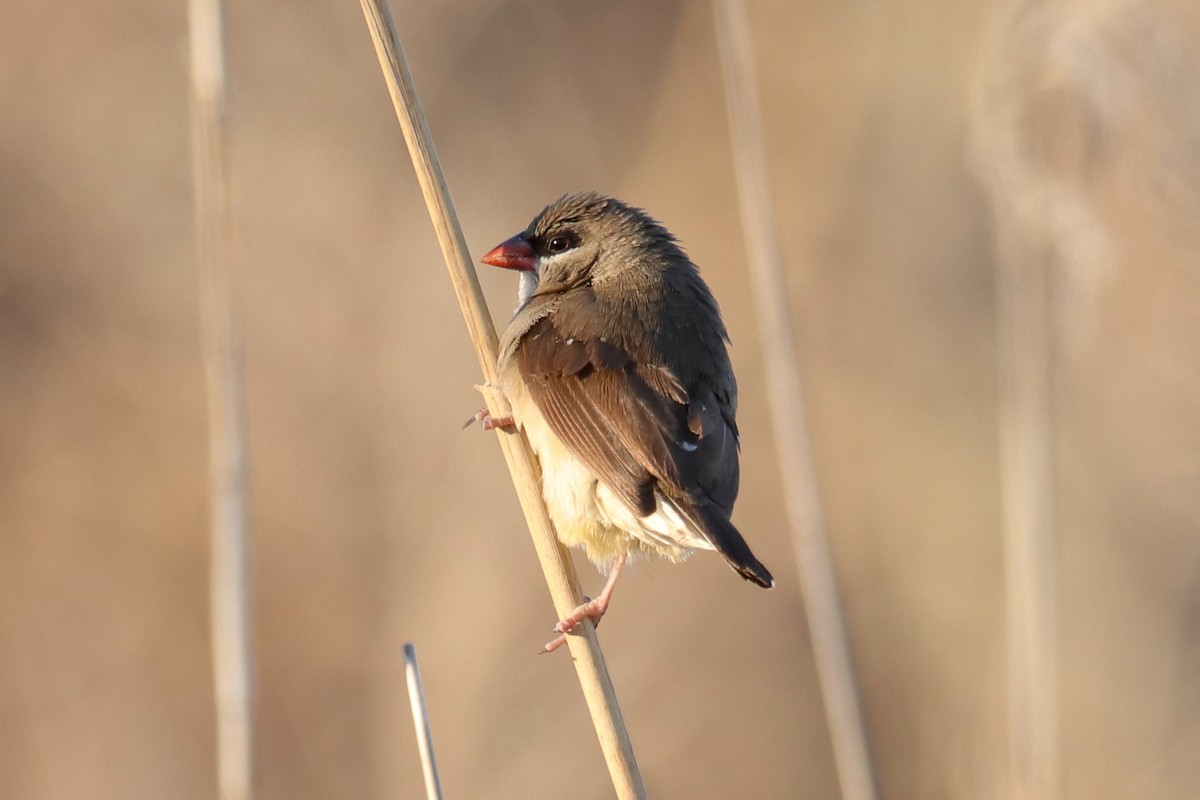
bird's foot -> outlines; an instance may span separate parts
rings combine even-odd
[[[463,430],[475,423],[479,423],[484,430],[491,430],[499,428],[511,431],[515,429],[515,423],[511,414],[495,417],[491,415],[486,405],[475,413],[462,426]],[[493,390],[502,394],[503,390],[499,384],[490,382],[473,385],[474,390],[486,394],[485,390]]]
[[[464,429],[478,422],[484,430],[491,430],[499,428],[510,430],[516,426],[512,415],[508,415],[497,417],[493,417],[486,407],[481,409],[465,421],[462,427]]]
[[[594,626],[598,626],[607,609],[608,603],[607,597],[602,596],[595,599],[585,598],[585,602],[580,605],[569,615],[561,620],[555,625],[553,630],[561,634],[545,645],[540,653],[549,653],[556,650],[566,643],[566,637],[574,631],[581,624],[584,619],[591,619]]]

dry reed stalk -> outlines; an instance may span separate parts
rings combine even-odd
[[[200,264],[200,297],[209,417],[211,533],[210,605],[214,692],[216,714],[218,790],[221,800],[248,800],[252,795],[252,663],[248,601],[248,465],[241,323],[234,299],[233,278],[232,216],[225,139],[225,85],[222,6],[219,0],[188,0],[189,19],[193,169],[198,257]]]
[[[752,51],[745,8],[742,0],[714,0],[715,26],[725,84],[739,198],[768,387],[768,396],[780,471],[819,680],[832,742],[843,800],[875,800],[876,790],[866,732],[863,724],[832,558],[811,454],[802,379],[769,188]]]
[[[997,307],[1001,378],[1000,419],[1001,478],[1004,521],[1005,583],[1009,641],[1010,796],[1022,800],[1052,800],[1058,796],[1057,691],[1057,587],[1053,509],[1050,395],[1050,332],[1048,276],[1039,264],[1029,264],[1010,253],[997,259]]]
[[[442,796],[441,787],[432,745],[432,738],[422,680],[414,645],[405,642],[403,649],[407,687],[426,789],[427,800],[441,800]]]
[[[1063,52],[1062,41],[1086,42],[1086,15],[1073,14],[1069,5],[1015,0],[998,9],[984,47],[973,98],[972,163],[992,199],[995,224],[998,356],[1000,377],[999,436],[1008,639],[1009,742],[1008,796],[1017,800],[1053,800],[1060,796],[1061,761],[1058,737],[1058,608],[1053,455],[1052,382],[1053,355],[1058,344],[1052,320],[1057,311],[1050,292],[1057,271],[1069,278],[1099,269],[1105,261],[1104,232],[1080,194],[1045,164],[1042,154],[1030,146],[1031,106],[1044,88],[1047,74],[1059,74],[1062,67],[1048,65]],[[1087,47],[1088,61],[1100,63],[1101,48]]]
[[[496,387],[497,337],[447,187],[390,12],[384,0],[361,0],[363,11],[417,176],[485,380],[481,388],[493,417],[509,413],[505,396]],[[567,636],[567,643],[618,798],[646,798],[646,793],[592,621],[584,620],[581,635]],[[570,554],[557,540],[539,490],[540,471],[524,436],[496,431],[556,609],[560,617],[568,615],[582,599]]]

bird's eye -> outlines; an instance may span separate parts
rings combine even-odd
[[[547,241],[546,246],[547,252],[551,254],[556,254],[564,252],[576,246],[577,240],[573,233],[566,232],[554,236]]]

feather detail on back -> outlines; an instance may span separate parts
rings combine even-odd
[[[694,388],[694,399],[663,365],[636,364],[624,350],[601,340],[564,337],[556,327],[554,314],[537,319],[522,338],[514,360],[522,382],[545,422],[572,455],[591,470],[600,482],[598,508],[611,523],[660,548],[690,548],[707,546],[719,551],[740,574],[766,587],[773,583],[769,572],[754,557],[729,518],[737,489],[739,471],[737,439],[710,387],[700,383]]]

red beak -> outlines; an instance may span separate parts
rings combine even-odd
[[[532,244],[519,233],[505,241],[488,252],[480,261],[493,266],[525,271],[533,271],[536,263]]]

